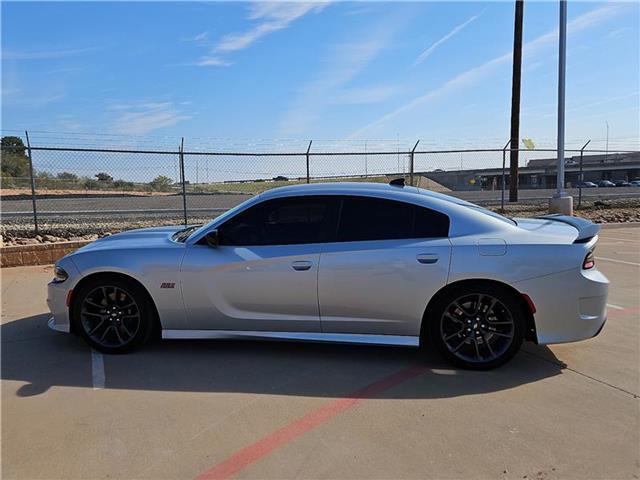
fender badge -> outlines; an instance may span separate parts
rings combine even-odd
[[[161,283],[160,288],[165,288],[170,289],[168,288],[172,289],[175,287],[175,283],[166,282],[162,282],[164,283]]]

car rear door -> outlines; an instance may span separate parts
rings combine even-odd
[[[429,299],[447,283],[451,246],[448,237],[449,218],[445,215],[419,206],[393,200],[368,197],[342,197],[337,241],[326,245],[321,254],[318,281],[318,292],[322,332],[406,335],[419,335],[422,317]]]
[[[197,329],[319,332],[320,328],[317,295],[317,278],[320,252],[324,241],[334,239],[337,225],[337,207],[333,197],[303,196],[268,200],[234,216],[218,228],[220,244],[216,249],[205,245],[194,245],[188,249],[183,264],[183,294],[190,328]]]

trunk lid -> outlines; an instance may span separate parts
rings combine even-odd
[[[601,226],[583,218],[556,214],[552,214],[534,218],[518,218],[517,223],[519,228],[535,233],[563,238],[571,243],[586,243],[598,234]]]

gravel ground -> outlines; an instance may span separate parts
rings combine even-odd
[[[147,215],[133,216],[111,217],[102,222],[80,216],[74,218],[64,217],[46,217],[40,225],[40,235],[36,236],[31,223],[25,223],[23,219],[9,218],[5,217],[0,228],[0,245],[20,245],[82,240],[92,240],[128,229],[167,225],[177,225],[183,222],[182,216],[169,216],[160,214]],[[581,208],[576,208],[574,213],[597,223],[611,223],[640,222],[640,197],[629,199],[615,199],[583,201]],[[537,203],[524,203],[506,206],[504,214],[513,217],[532,217],[548,214],[546,201]],[[203,217],[189,216],[188,220],[190,224],[199,224],[208,222],[212,217]],[[492,207],[493,211],[500,211],[499,207]]]

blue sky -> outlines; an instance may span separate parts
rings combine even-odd
[[[323,139],[348,140],[421,139],[422,145],[437,148],[503,145],[509,135],[513,2],[439,2],[215,3],[78,3],[2,3],[2,132],[27,129],[40,133],[41,143],[76,132],[145,138],[155,142],[182,137],[208,147],[227,142]],[[596,147],[604,148],[607,121],[610,125],[611,148],[639,148],[639,12],[639,3],[569,2],[567,93],[567,141],[574,147],[591,138]],[[558,2],[527,1],[525,8],[521,136],[532,138],[539,146],[551,146],[555,143]]]

